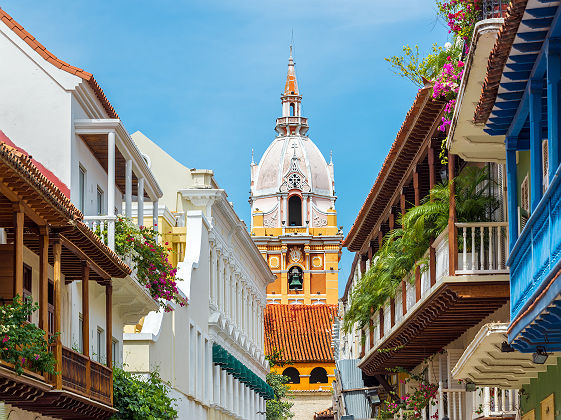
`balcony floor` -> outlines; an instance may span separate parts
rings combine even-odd
[[[509,288],[508,275],[491,275],[487,276],[460,276],[446,277],[434,286],[430,294],[423,298],[412,308],[401,322],[393,327],[376,347],[370,350],[358,366],[367,374],[371,375],[383,373],[388,373],[388,369],[399,367],[412,369],[428,357],[442,350],[445,346],[459,337],[467,330],[477,324],[509,301]]]

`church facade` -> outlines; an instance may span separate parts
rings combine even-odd
[[[335,208],[334,169],[332,161],[328,163],[318,148],[307,135],[308,119],[302,115],[301,100],[292,53],[289,59],[287,79],[282,97],[282,116],[276,119],[276,137],[267,149],[258,164],[251,162],[251,236],[277,279],[267,287],[267,305],[265,313],[265,346],[267,355],[279,352],[283,365],[274,369],[291,378],[290,387],[295,400],[294,409],[297,418],[309,418],[330,405],[335,364],[332,343],[332,333],[337,314],[338,284],[338,265],[341,253],[342,234],[337,225],[337,216]]]

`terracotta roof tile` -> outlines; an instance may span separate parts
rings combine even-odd
[[[486,123],[493,109],[498,92],[500,82],[504,67],[509,57],[510,51],[524,13],[528,0],[512,0],[507,10],[503,25],[499,31],[495,44],[489,56],[486,75],[484,83],[482,87],[481,96],[474,113],[474,123]]]
[[[118,115],[92,74],[80,68],[71,65],[59,59],[49,51],[18,23],[6,12],[0,8],[0,19],[15,33],[33,49],[38,53],[46,60],[58,68],[68,72],[77,76],[88,82],[94,93],[104,108],[109,118],[119,119]]]
[[[275,350],[282,351],[282,360],[297,362],[330,362],[334,361],[332,345],[332,335],[333,323],[337,315],[337,305],[267,305],[264,318],[265,330],[265,348],[266,354],[270,354]]]

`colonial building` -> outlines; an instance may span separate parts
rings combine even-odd
[[[143,212],[145,200],[156,202],[162,193],[146,162],[124,127],[116,112],[92,74],[60,60],[4,11],[0,9],[0,52],[6,65],[0,66],[0,129],[7,135],[2,141],[17,147],[19,152],[28,156],[58,189],[57,196],[79,217],[78,230],[90,240],[94,233],[107,232],[95,243],[74,243],[60,231],[61,271],[54,309],[59,315],[60,346],[62,365],[62,383],[55,386],[72,394],[75,400],[90,399],[99,410],[89,412],[76,403],[73,414],[51,410],[55,401],[45,402],[45,411],[37,405],[37,412],[64,418],[103,418],[112,415],[112,363],[122,363],[123,328],[127,324],[136,324],[141,317],[159,308],[158,304],[132,271],[114,255],[116,214],[123,208],[128,216],[132,216],[132,200]],[[43,299],[37,289],[46,268],[35,255],[39,250],[35,236],[46,242],[49,220],[35,219],[32,236],[24,235],[24,262],[31,270],[28,284],[34,300]],[[49,263],[55,271],[56,251],[56,247],[49,254]],[[15,418],[26,418],[32,414],[16,413]],[[115,264],[124,266],[119,270],[111,269]],[[2,244],[12,240],[9,234]],[[98,255],[88,256],[95,249]],[[48,278],[56,283],[54,274]]]
[[[508,189],[508,211],[510,286],[510,322],[485,325],[461,357],[453,372],[456,377],[470,380],[479,385],[495,384],[502,387],[519,389],[522,420],[559,418],[561,370],[561,334],[560,223],[559,215],[561,191],[560,179],[559,84],[561,78],[559,37],[561,30],[559,1],[513,0],[487,62],[486,72],[481,71],[477,80],[483,82],[483,90],[464,104],[472,118],[462,125],[468,129],[472,126],[484,133],[482,147],[472,148],[470,158],[485,161],[500,159],[505,164]],[[465,139],[456,135],[448,142],[451,150],[460,148]]]
[[[170,383],[173,397],[177,399],[179,419],[264,419],[265,401],[270,398],[272,390],[264,380],[269,370],[264,351],[264,316],[266,288],[274,277],[252,240],[243,221],[238,218],[224,190],[219,188],[211,170],[189,169],[178,162],[140,132],[133,133],[133,138],[145,155],[152,171],[161,179],[164,191],[161,203],[153,213],[158,215],[158,223],[164,239],[173,251],[171,257],[178,270],[178,288],[187,300],[186,306],[173,305],[173,313],[152,312],[137,325],[129,327],[125,336],[125,369],[142,374],[158,368],[163,379]],[[143,222],[149,227],[153,221],[145,217]]]
[[[331,330],[335,320],[338,289],[338,264],[340,256],[342,236],[336,219],[333,162],[328,164],[317,147],[307,135],[308,119],[302,115],[302,99],[298,87],[292,54],[290,55],[285,89],[281,97],[282,115],[276,122],[276,137],[264,153],[259,164],[251,163],[251,186],[250,199],[252,219],[251,234],[256,245],[276,277],[275,281],[267,287],[266,336],[266,349],[269,354],[280,350],[282,359],[291,363],[278,370],[291,378],[291,389],[296,397],[295,408],[297,416],[309,416],[326,408],[331,403],[330,391],[334,368],[333,350],[331,346]]]

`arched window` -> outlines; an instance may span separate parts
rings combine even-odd
[[[288,367],[283,371],[282,375],[285,376],[289,377],[290,379],[288,383],[295,384],[299,384],[300,382],[300,374],[298,370],[296,368],[292,367]]]
[[[309,381],[310,384],[323,383],[321,384],[328,383],[328,377],[327,372],[324,368],[320,367],[316,367],[311,371]]]
[[[295,116],[295,105],[294,103],[290,103],[290,116]]]
[[[303,273],[302,269],[298,266],[294,266],[289,270],[288,275],[288,286],[289,290],[302,290],[303,286]]]
[[[288,206],[289,218],[289,226],[302,226],[302,202],[300,197],[296,195],[289,198]]]

